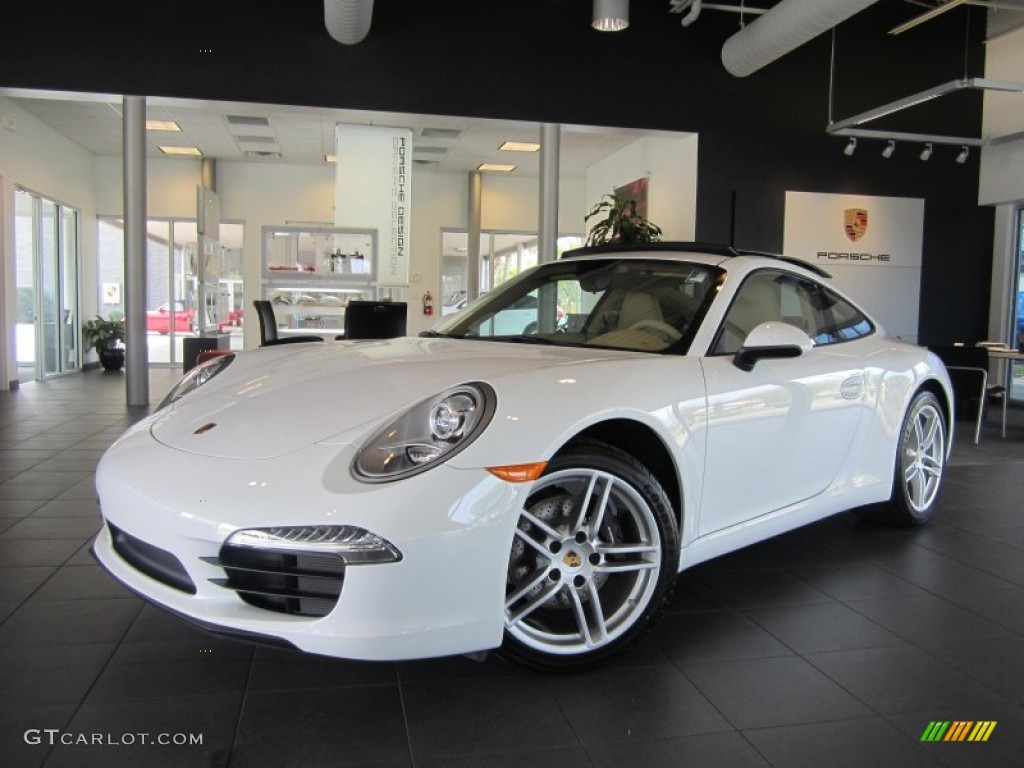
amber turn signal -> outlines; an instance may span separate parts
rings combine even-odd
[[[535,480],[540,477],[546,466],[547,462],[543,461],[531,463],[491,467],[485,469],[501,479],[510,482],[526,482]]]

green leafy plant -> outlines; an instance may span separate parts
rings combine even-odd
[[[103,350],[117,346],[119,341],[123,341],[125,334],[125,320],[113,317],[106,319],[97,314],[96,318],[85,323],[82,328],[82,333],[85,344],[95,350],[98,355]]]
[[[605,194],[585,217],[585,223],[589,223],[592,218],[602,216],[589,230],[586,246],[616,243],[626,244],[655,242],[661,240],[662,232],[660,228],[636,213],[637,203],[631,199],[618,199],[612,194]]]

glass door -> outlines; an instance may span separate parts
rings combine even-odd
[[[81,366],[80,339],[80,323],[78,313],[78,211],[23,190],[15,190],[15,232],[17,311],[16,355],[20,371],[19,378],[43,379],[78,370]]]

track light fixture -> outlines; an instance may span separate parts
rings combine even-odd
[[[592,27],[599,31],[613,32],[626,29],[629,24],[629,0],[593,0],[593,6]]]
[[[883,158],[888,159],[894,154],[895,148],[895,140],[889,140],[886,145],[881,154]]]
[[[961,151],[957,156],[955,160],[958,164],[965,164],[969,156],[969,148],[967,145],[963,145]]]
[[[925,145],[919,156],[921,161],[928,161],[932,155],[933,149],[933,144],[929,142],[925,144]]]
[[[848,157],[853,155],[856,149],[857,145],[857,137],[851,137],[846,145],[843,150],[843,154]]]

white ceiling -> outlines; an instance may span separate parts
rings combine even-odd
[[[334,153],[334,126],[339,123],[407,127],[413,131],[416,169],[461,173],[476,169],[483,162],[517,164],[516,175],[532,177],[538,176],[538,153],[498,151],[505,140],[539,141],[539,123],[244,103],[148,98],[147,118],[175,121],[183,132],[147,132],[147,155],[152,158],[165,157],[157,145],[196,146],[207,157],[224,160],[310,165],[325,165],[325,155]],[[30,113],[97,156],[121,156],[122,147],[121,98],[100,95],[0,90]],[[565,178],[584,178],[587,167],[641,137],[667,133],[623,128],[563,125],[560,146],[561,175]],[[267,125],[234,124],[228,116],[266,119]],[[454,129],[458,137],[430,137],[430,129]],[[277,153],[272,157],[251,153]]]

